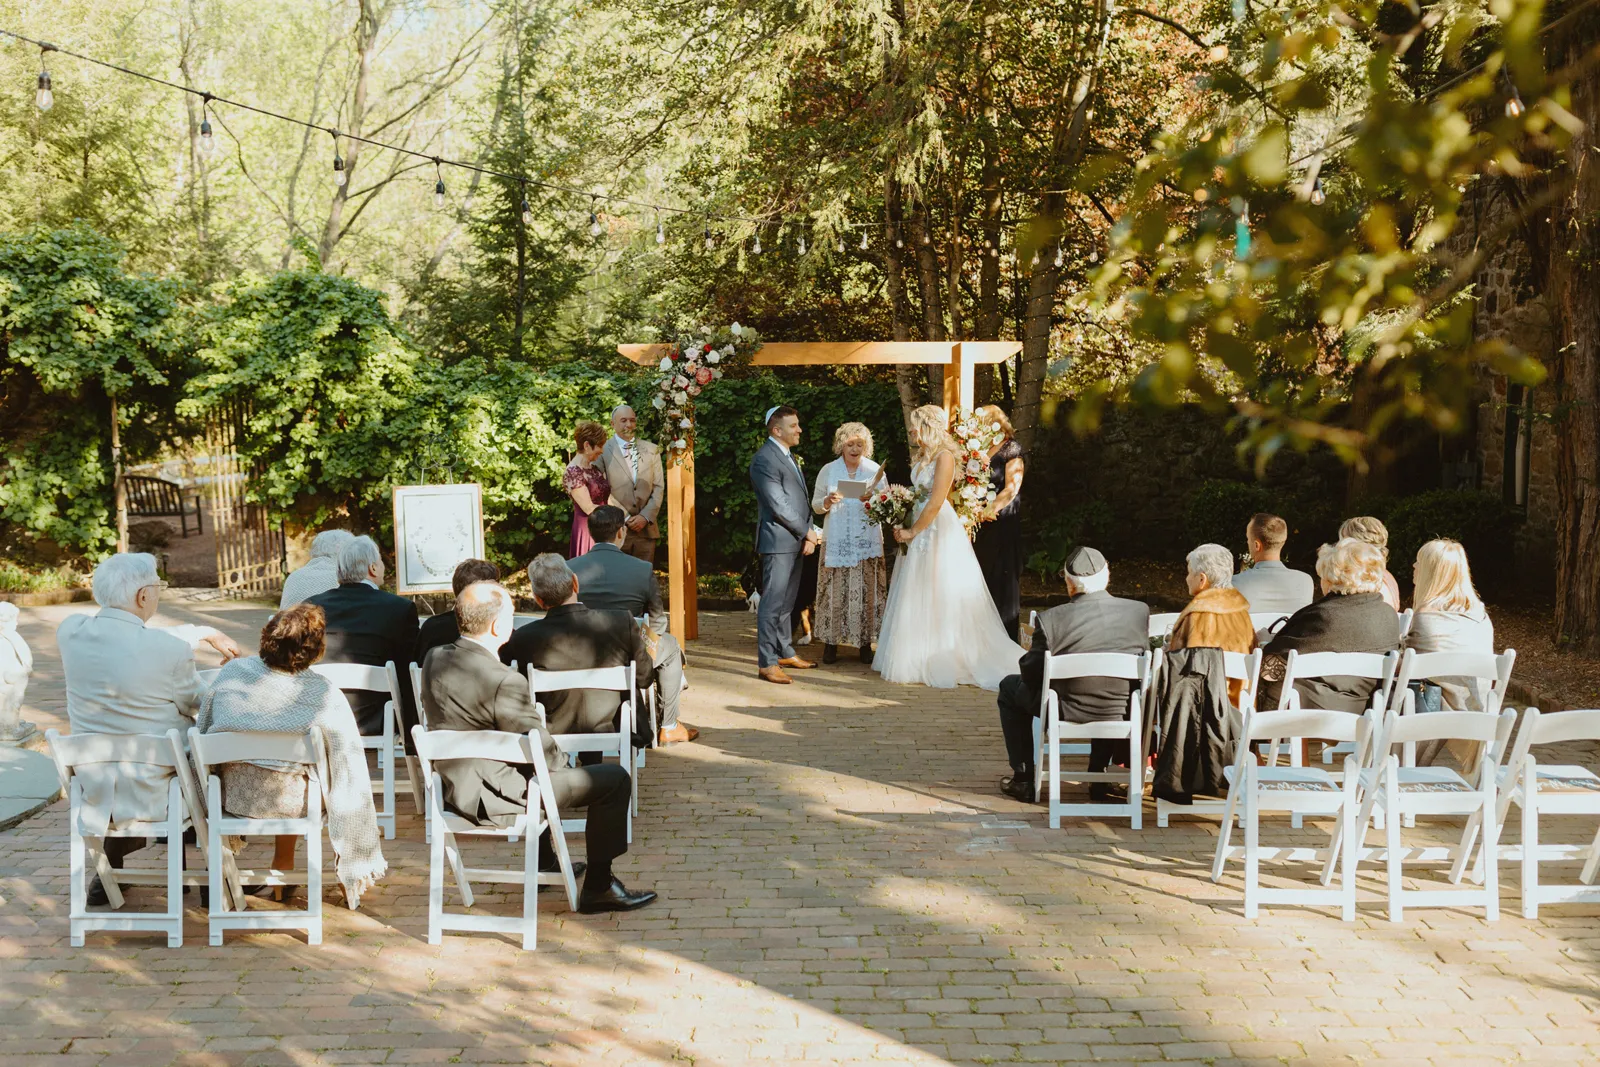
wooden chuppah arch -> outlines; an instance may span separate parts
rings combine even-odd
[[[751,360],[754,366],[798,366],[918,364],[943,366],[943,399],[947,409],[974,407],[974,366],[1003,362],[1022,349],[1020,341],[904,342],[863,342],[764,343]],[[694,470],[692,450],[667,467],[666,501],[668,524],[670,630],[681,642],[698,637]],[[620,344],[617,351],[637,364],[651,367],[673,351],[673,346],[664,344]]]

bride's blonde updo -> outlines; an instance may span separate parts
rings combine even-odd
[[[909,418],[909,427],[916,439],[916,443],[913,458],[918,463],[928,462],[936,458],[941,452],[954,451],[954,443],[949,433],[949,416],[946,410],[938,405],[928,404],[913,410]]]

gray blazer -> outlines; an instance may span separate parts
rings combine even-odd
[[[664,634],[668,623],[668,618],[653,568],[643,560],[625,553],[614,544],[596,544],[583,555],[568,561],[568,565],[578,580],[580,600],[590,608],[626,610],[633,617],[648,616],[653,630]]]
[[[1019,660],[1019,669],[1031,707],[1039,705],[1045,650],[1054,655],[1074,653],[1113,652],[1137,655],[1148,650],[1148,606],[1140,601],[1111,596],[1107,591],[1084,593],[1042,613],[1032,639],[1032,647]],[[1128,696],[1135,683],[1103,679],[1087,678],[1056,681],[1053,686],[1060,698],[1063,719],[1072,723],[1126,718],[1128,711]]]
[[[1290,615],[1311,603],[1315,594],[1313,579],[1310,574],[1289,568],[1280,561],[1261,561],[1234,576],[1233,585],[1247,600],[1253,613],[1279,612]]]
[[[749,468],[749,475],[758,503],[757,552],[762,553],[798,552],[810,528],[810,498],[803,475],[796,461],[785,453],[777,441],[769,436],[753,458]]]
[[[622,508],[629,517],[640,516],[646,518],[645,536],[653,538],[660,536],[657,519],[664,492],[664,472],[659,450],[653,443],[636,438],[634,444],[639,452],[639,474],[636,482],[629,463],[624,460],[620,439],[613,435],[606,441],[601,458],[610,486],[609,504]]]

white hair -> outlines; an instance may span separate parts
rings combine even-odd
[[[133,611],[139,590],[160,582],[155,556],[148,553],[117,553],[108,557],[96,566],[92,578],[93,599],[102,607]]]
[[[1233,557],[1230,551],[1221,544],[1207,543],[1197,547],[1186,556],[1187,571],[1205,576],[1210,588],[1231,587],[1234,570]]]
[[[623,403],[616,406],[611,413],[611,419],[614,420],[621,411],[624,410],[635,411],[632,405],[627,403]]]
[[[1090,575],[1076,575],[1063,572],[1067,582],[1071,584],[1078,594],[1101,592],[1106,590],[1109,585],[1110,571],[1108,566]]]
[[[330,529],[317,533],[311,544],[310,551],[311,557],[324,557],[338,561],[341,549],[356,536],[344,529]]]
[[[371,537],[367,536],[354,537],[340,549],[338,557],[338,578],[341,583],[362,581],[369,577],[370,568],[381,561],[381,555],[378,547]]]

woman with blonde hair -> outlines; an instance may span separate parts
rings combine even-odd
[[[998,406],[987,405],[976,411],[980,421],[997,432],[989,454],[989,479],[996,496],[987,509],[974,541],[974,549],[984,573],[990,593],[1009,635],[1016,637],[1021,615],[1020,585],[1024,562],[1022,543],[1019,498],[1025,472],[1025,454],[1015,438],[1010,420]]]
[[[1023,650],[1007,635],[963,525],[947,500],[954,480],[956,458],[945,409],[928,404],[913,411],[907,425],[913,460],[912,481],[921,498],[909,526],[894,529],[895,540],[907,547],[892,576],[874,667],[888,682],[917,682],[941,688],[970,683],[994,691],[1006,675],[1015,673]]]
[[[813,637],[824,644],[823,663],[836,663],[840,643],[858,648],[861,661],[869,664],[883,615],[887,583],[881,528],[867,517],[864,492],[847,498],[839,489],[844,482],[873,483],[881,467],[872,460],[873,442],[870,430],[860,422],[846,422],[837,429],[833,442],[834,460],[823,466],[817,475],[811,502],[814,512],[825,517],[813,617]]]
[[[1494,654],[1494,627],[1473,585],[1464,546],[1453,540],[1440,538],[1426,543],[1418,552],[1414,567],[1413,622],[1403,644],[1418,653],[1455,652]],[[1472,678],[1432,679],[1441,687],[1443,703],[1451,710],[1481,710],[1483,705],[1479,679]]]
[[[1374,516],[1357,516],[1343,521],[1338,533],[1339,539],[1352,538],[1370,544],[1380,549],[1387,563],[1389,534],[1383,522]],[[1396,579],[1386,567],[1383,573],[1383,591],[1385,601],[1398,612],[1400,608],[1399,588]]]
[[[1383,595],[1384,554],[1378,547],[1361,540],[1345,537],[1334,544],[1319,548],[1317,567],[1323,597],[1293,614],[1263,650],[1262,685],[1258,706],[1264,710],[1278,707],[1288,652],[1358,652],[1382,654],[1395,650],[1400,642],[1398,614],[1386,602]],[[1349,675],[1296,680],[1295,686],[1306,709],[1339,710],[1363,714],[1378,683]]]

